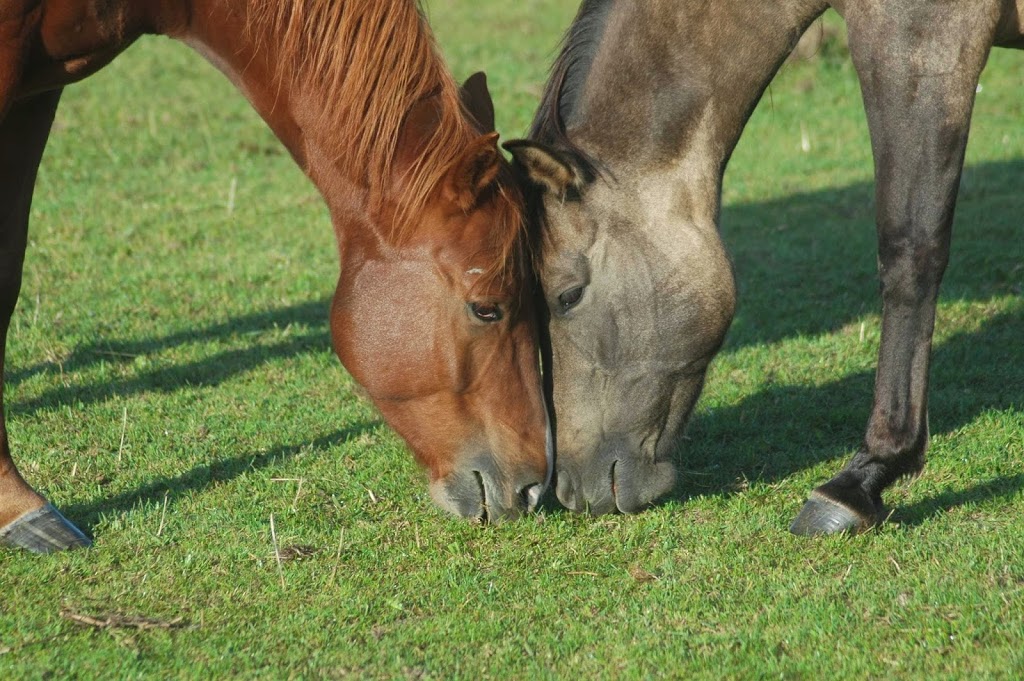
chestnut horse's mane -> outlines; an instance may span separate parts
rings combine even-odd
[[[339,142],[336,152],[352,168],[361,169],[373,200],[383,202],[405,117],[416,103],[429,95],[437,98],[437,125],[403,183],[402,195],[386,197],[397,203],[399,219],[391,238],[400,242],[449,170],[465,151],[468,143],[479,134],[460,97],[460,90],[439,54],[417,0],[254,0],[252,22],[277,36],[278,77],[298,78],[322,91],[324,101],[331,103],[322,114]],[[502,201],[509,206],[506,229],[497,228],[501,255],[508,259],[521,231],[522,219],[514,201]]]

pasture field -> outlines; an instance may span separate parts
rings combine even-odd
[[[807,540],[786,531],[810,489],[835,473],[857,446],[869,410],[879,329],[870,151],[859,91],[836,18],[826,19],[829,39],[815,58],[785,65],[756,112],[725,176],[723,226],[741,288],[738,315],[677,458],[682,472],[674,496],[642,515],[593,518],[568,514],[550,496],[541,513],[501,527],[475,527],[434,509],[413,459],[365,401],[330,351],[326,313],[338,269],[328,216],[318,196],[254,113],[222,76],[186,48],[163,39],[143,39],[105,71],[67,91],[39,179],[24,289],[11,331],[7,402],[12,443],[24,474],[97,539],[92,550],[44,557],[0,552],[0,678],[686,678],[1022,678],[1024,664],[1024,54],[996,50],[982,78],[939,317],[932,375],[930,461],[924,477],[891,490],[892,522],[863,536]],[[455,74],[487,69],[505,139],[525,132],[557,41],[578,0],[432,1],[429,15]]]

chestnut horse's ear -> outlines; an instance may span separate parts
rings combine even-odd
[[[468,211],[476,204],[479,197],[495,180],[500,170],[502,157],[497,145],[499,134],[492,132],[479,137],[471,143],[463,154],[455,163],[446,180],[444,189],[445,197],[464,211]]]
[[[564,196],[571,190],[579,190],[584,184],[582,175],[570,158],[544,145],[528,140],[513,140],[505,143],[503,147],[510,152],[517,163],[523,168],[528,179],[534,184],[558,196]]]
[[[473,116],[481,132],[487,133],[495,131],[495,113],[492,99],[487,86],[486,76],[484,72],[476,72],[468,78],[462,86],[460,92],[463,105]]]
[[[438,100],[433,92],[414,103],[406,115],[399,132],[399,141],[396,147],[395,168],[398,172],[403,172],[423,154],[430,137],[430,132],[438,127],[440,116],[440,109]]]

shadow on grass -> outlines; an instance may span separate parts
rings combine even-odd
[[[200,491],[214,485],[234,480],[248,470],[258,470],[294,457],[302,452],[327,450],[381,426],[382,421],[366,421],[352,425],[308,442],[279,445],[268,451],[259,453],[248,453],[198,466],[171,478],[160,478],[130,491],[85,503],[72,504],[61,510],[67,515],[89,531],[99,520],[102,513],[122,513],[149,503],[163,503],[165,494],[170,493],[170,499],[180,498],[183,494]]]
[[[825,461],[836,460],[836,473],[862,437],[871,402],[874,370],[852,374],[823,386],[784,386],[768,388],[733,407],[697,414],[677,460],[681,471],[680,482],[671,498],[682,502],[696,494],[729,495],[743,488],[748,481],[772,483]],[[1013,409],[1024,403],[1024,342],[1024,314],[1014,311],[989,319],[979,331],[954,336],[936,347],[933,353],[930,408],[932,434],[952,433],[987,411]],[[917,524],[943,508],[998,494],[1005,495],[1024,488],[1024,475],[1001,477],[962,492],[951,492],[897,511],[894,517],[904,524]]]
[[[770,345],[792,337],[827,334],[879,309],[872,184],[863,183],[841,188],[799,194],[772,201],[724,207],[723,234],[733,258],[740,288],[739,313],[725,345],[727,351],[750,345]],[[675,499],[686,499],[690,492],[728,494],[736,489],[736,479],[775,481],[823,461],[846,457],[861,438],[871,402],[874,369],[823,386],[767,388],[736,407],[698,415],[690,431],[690,439],[680,457],[682,475]],[[171,392],[187,385],[214,386],[271,360],[330,348],[326,322],[328,302],[322,299],[230,319],[222,323],[139,341],[112,341],[78,346],[63,367],[73,372],[104,361],[122,361],[185,344],[227,338],[298,323],[313,330],[280,342],[220,353],[199,361],[141,371],[137,376],[51,390],[36,399],[11,405],[10,414],[22,416],[44,409],[147,392]],[[962,182],[950,264],[943,287],[943,300],[987,300],[995,296],[1019,295],[1024,274],[1024,241],[1021,237],[1019,216],[1024,212],[1024,159],[968,167]],[[1021,404],[1024,381],[1024,324],[1017,313],[988,320],[978,332],[957,336],[937,347],[932,374],[931,417],[933,433],[949,432],[969,422],[982,412]],[[159,481],[135,494],[68,509],[72,514],[94,519],[98,509],[115,510],[161,496],[171,482]],[[40,364],[8,373],[12,384],[52,368],[53,364]],[[212,474],[198,469],[181,477],[183,485]],[[309,444],[278,447],[276,456],[290,456]]]
[[[734,264],[739,291],[737,315],[726,342],[726,350],[751,345],[767,345],[796,336],[814,336],[830,333],[868,314],[881,312],[877,277],[874,190],[872,183],[859,183],[845,187],[794,195],[771,201],[723,207],[722,233]],[[1019,293],[1024,285],[1024,238],[1020,217],[1024,212],[1024,159],[966,167],[963,174],[953,234],[950,262],[942,286],[942,300],[982,300]]]
[[[872,183],[861,183],[846,187],[799,194],[765,202],[728,206],[723,209],[723,234],[733,259],[740,289],[738,314],[726,342],[725,351],[749,345],[771,344],[795,336],[826,334],[879,309]],[[102,362],[128,364],[136,358],[186,344],[221,339],[300,323],[312,331],[278,343],[225,352],[200,361],[143,371],[132,377],[50,390],[35,399],[9,405],[9,414],[25,417],[41,409],[80,403],[87,404],[148,391],[170,392],[184,385],[214,386],[270,360],[329,348],[328,299],[319,299],[281,308],[232,318],[221,323],[137,341],[106,340],[78,346],[62,366],[65,371],[78,371]],[[943,299],[983,300],[1020,291],[1024,276],[1024,242],[1019,231],[1019,217],[1024,211],[1024,159],[966,167],[961,188],[951,261],[943,288]],[[7,381],[13,385],[41,372],[57,370],[53,363],[43,363],[7,372]]]
[[[1002,476],[959,491],[947,491],[930,498],[894,510],[888,521],[900,525],[915,526],[957,507],[980,502],[999,497],[1010,497],[1024,489],[1024,473],[1010,476]]]
[[[102,361],[129,364],[137,357],[192,343],[230,338],[300,324],[314,330],[271,344],[254,344],[245,349],[234,349],[209,356],[199,361],[163,366],[141,371],[133,377],[51,389],[34,399],[11,403],[8,408],[8,414],[18,416],[30,415],[41,409],[52,408],[70,404],[93,404],[117,396],[129,396],[149,392],[172,392],[184,386],[216,386],[236,375],[245,373],[270,360],[329,350],[331,346],[327,322],[329,303],[325,300],[316,300],[268,311],[233,318],[221,323],[138,341],[106,341],[78,346],[63,365],[65,372],[85,369]],[[25,369],[9,372],[7,380],[13,384],[55,367],[48,363],[41,363]]]

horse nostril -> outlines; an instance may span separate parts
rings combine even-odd
[[[525,486],[518,491],[526,506],[528,512],[533,512],[541,498],[544,488],[541,483],[534,483]]]

